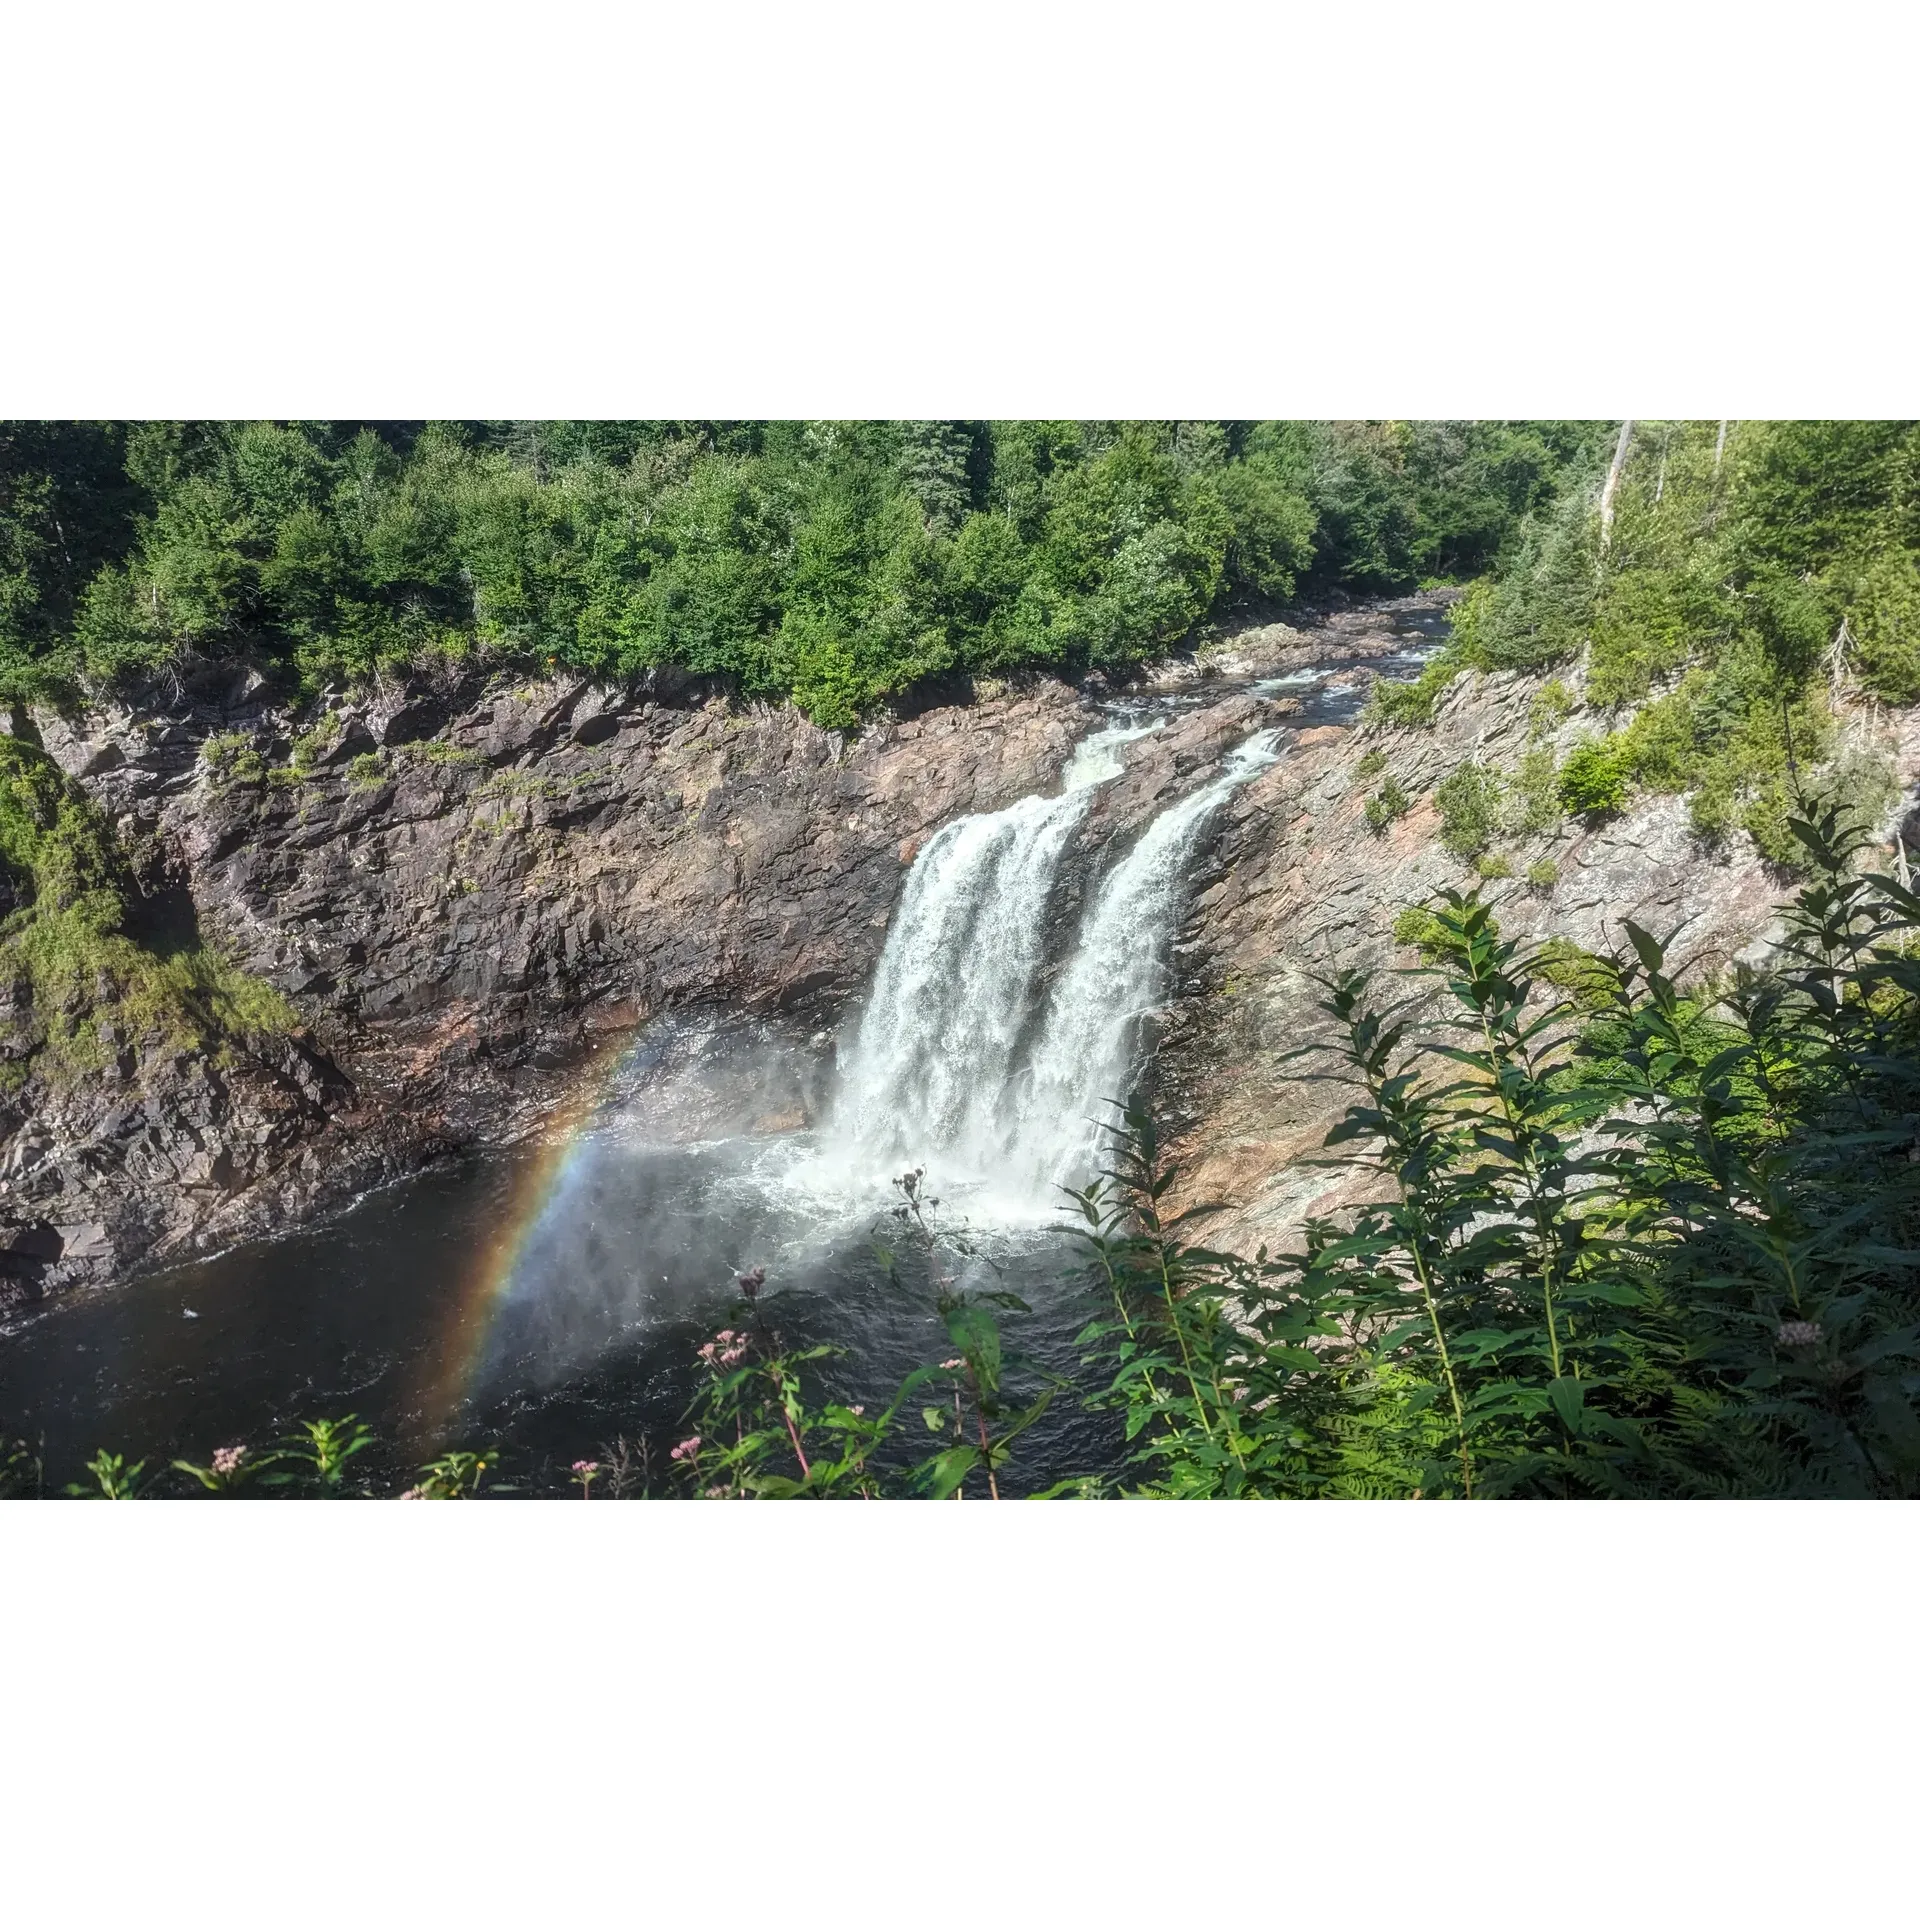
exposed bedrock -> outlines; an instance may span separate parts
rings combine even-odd
[[[584,1052],[666,1008],[711,1001],[823,1023],[870,974],[906,864],[944,821],[1046,787],[1095,716],[1071,688],[1049,681],[870,728],[848,743],[788,711],[738,712],[719,700],[688,706],[576,684],[524,684],[453,698],[339,707],[319,724],[268,703],[258,683],[164,713],[95,712],[78,723],[36,714],[42,744],[113,816],[155,891],[231,957],[284,992],[305,1023],[297,1040],[208,1048],[122,1047],[104,1070],[75,1077],[40,1070],[0,1103],[0,1305],[290,1224],[456,1144],[511,1137],[568,1090]]]
[[[1683,979],[1765,959],[1797,880],[1761,859],[1743,834],[1709,847],[1692,834],[1684,797],[1650,797],[1588,828],[1572,820],[1500,847],[1512,874],[1483,881],[1442,843],[1432,788],[1470,756],[1510,774],[1542,739],[1535,729],[1537,677],[1468,674],[1444,693],[1431,731],[1310,730],[1296,736],[1287,756],[1236,796],[1202,874],[1180,948],[1182,989],[1165,1017],[1154,1080],[1187,1166],[1180,1199],[1224,1203],[1214,1237],[1240,1251],[1287,1244],[1306,1217],[1354,1201],[1371,1185],[1365,1170],[1321,1167],[1323,1137],[1351,1100],[1345,1086],[1298,1077],[1331,1064],[1295,1053],[1331,1035],[1313,975],[1348,966],[1384,975],[1422,962],[1392,931],[1404,908],[1430,900],[1437,889],[1480,886],[1505,931],[1534,939],[1564,938],[1597,953],[1624,948],[1627,919],[1672,942],[1669,959]],[[1908,795],[1920,780],[1920,711],[1888,716],[1878,737]],[[1369,830],[1364,801],[1391,773],[1414,804],[1381,834]],[[1544,738],[1562,750],[1603,725],[1579,703]],[[1528,870],[1552,863],[1551,884],[1529,883]],[[1386,765],[1360,778],[1363,758],[1379,751]],[[1383,977],[1382,984],[1404,993],[1419,983]]]

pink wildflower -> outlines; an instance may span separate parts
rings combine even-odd
[[[580,1460],[573,1463],[571,1470],[575,1475],[591,1476],[599,1471],[599,1463],[591,1460]]]
[[[708,1364],[722,1370],[738,1365],[747,1353],[746,1336],[731,1329],[722,1329],[714,1338],[698,1350],[699,1357]]]
[[[856,1418],[864,1416],[866,1410],[864,1405],[857,1404],[849,1407],[849,1412]]]
[[[957,1356],[941,1362],[942,1370],[956,1370],[966,1365],[963,1357]]]
[[[212,1461],[212,1470],[218,1477],[227,1478],[236,1473],[249,1450],[245,1443],[231,1447],[215,1449]]]
[[[682,1441],[671,1450],[671,1458],[677,1461],[685,1461],[690,1463],[695,1460],[703,1444],[702,1436],[695,1434]]]
[[[399,1499],[404,1500],[416,1500],[424,1497],[422,1490],[418,1485],[407,1489],[400,1494]]]

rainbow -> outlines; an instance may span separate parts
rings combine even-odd
[[[427,1402],[436,1426],[446,1427],[472,1390],[488,1352],[494,1327],[543,1223],[566,1202],[585,1165],[585,1139],[607,1108],[624,1069],[644,1045],[649,1033],[645,1023],[631,1038],[610,1040],[584,1068],[572,1088],[544,1122],[536,1149],[516,1178],[503,1220],[460,1293],[446,1337],[436,1345]]]

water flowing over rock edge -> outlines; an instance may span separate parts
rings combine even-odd
[[[1187,865],[1213,813],[1280,753],[1278,729],[1265,728],[1227,751],[1202,785],[1172,801],[1116,852],[1085,895],[1061,883],[1061,867],[1103,785],[1125,778],[1129,751],[1167,726],[1164,717],[1121,721],[1083,739],[1062,775],[1061,792],[951,823],[923,850],[910,875],[847,1059],[827,1132],[828,1152],[844,1164],[922,1164],[940,1185],[956,1179],[998,1211],[1047,1216],[1064,1186],[1082,1184],[1096,1173],[1103,1120],[1129,1091],[1142,1053],[1141,1026],[1167,998],[1167,955],[1185,914]],[[1062,891],[1084,902],[1067,920],[1059,963],[1050,967],[1048,934]]]

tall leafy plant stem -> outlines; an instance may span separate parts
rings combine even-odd
[[[1442,1325],[1430,1269],[1422,1247],[1428,1225],[1418,1192],[1408,1187],[1403,1158],[1394,1175],[1415,1230],[1408,1237],[1408,1247],[1435,1339],[1437,1355],[1448,1390],[1462,1466],[1464,1497],[1473,1498],[1473,1462],[1457,1375]],[[1385,1078],[1378,1065],[1369,1061],[1362,1067],[1377,1110],[1385,1114],[1392,1107]]]
[[[783,1390],[781,1404],[782,1418],[794,1453],[804,1478],[811,1476],[811,1468],[786,1400]]]
[[[1360,1040],[1361,1026],[1353,1023],[1358,1010],[1358,976],[1349,976],[1345,984],[1335,986],[1330,1009],[1349,1021],[1349,1060],[1357,1067],[1381,1122],[1381,1138],[1393,1155],[1395,1180],[1413,1230],[1408,1236],[1408,1248],[1435,1339],[1436,1351],[1448,1390],[1462,1467],[1464,1497],[1473,1498],[1473,1460],[1456,1371],[1443,1329],[1423,1243],[1430,1231],[1420,1191],[1410,1186],[1407,1177],[1412,1127],[1418,1124],[1390,1088],[1388,1070],[1393,1038]]]
[[[794,1421],[788,1399],[786,1374],[777,1365],[771,1372],[783,1423],[803,1478],[811,1478],[811,1468]],[[747,1294],[756,1336],[768,1343],[777,1359],[780,1351],[778,1340],[766,1327],[757,1286]],[[739,1416],[736,1411],[736,1436],[743,1433]]]
[[[997,1502],[1000,1498],[993,1462],[992,1449],[977,1380],[975,1384],[975,1409],[981,1454],[987,1477],[991,1499]]]
[[[1098,1256],[1116,1309],[1129,1342],[1138,1346],[1139,1333],[1128,1307],[1110,1256],[1102,1244]],[[1177,1427],[1165,1389],[1160,1386],[1150,1369],[1143,1375],[1148,1392],[1171,1429]]]
[[[1558,1238],[1540,1179],[1535,1129],[1516,1109],[1501,1066],[1516,1055],[1531,1078],[1534,1065],[1522,1048],[1496,1036],[1484,997],[1477,997],[1478,1020],[1493,1072],[1494,1084],[1509,1134],[1515,1144],[1540,1246],[1541,1276],[1552,1373],[1556,1380],[1563,1375],[1563,1359],[1554,1306],[1554,1283],[1558,1262],[1555,1250]],[[1479,944],[1477,940],[1469,946],[1470,979],[1479,976]]]
[[[1146,1176],[1144,1198],[1138,1204],[1141,1218],[1152,1238],[1162,1288],[1185,1373],[1203,1432],[1210,1440],[1213,1436],[1202,1393],[1198,1383],[1178,1307],[1171,1268],[1167,1256],[1166,1236],[1162,1226],[1153,1189],[1154,1161],[1149,1161],[1145,1169]]]
[[[1410,1240],[1410,1252],[1436,1343],[1436,1350],[1448,1389],[1454,1420],[1462,1469],[1464,1497],[1473,1498],[1473,1461],[1464,1416],[1464,1409],[1453,1364],[1442,1326],[1428,1269],[1417,1232]]]

